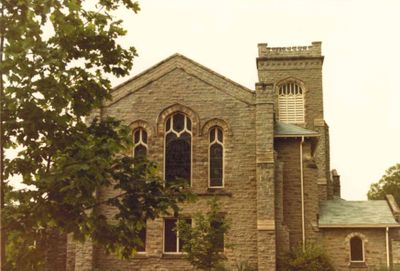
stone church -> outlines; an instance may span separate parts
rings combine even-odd
[[[225,217],[230,220],[231,228],[224,238],[224,243],[233,245],[224,248],[228,269],[235,271],[238,264],[247,263],[261,271],[280,270],[282,256],[291,248],[315,242],[324,249],[337,270],[374,270],[378,268],[393,267],[400,264],[400,210],[393,197],[378,201],[346,201],[340,198],[340,178],[336,171],[330,169],[329,138],[329,129],[324,119],[323,100],[322,68],[324,57],[321,53],[321,42],[313,42],[311,46],[269,48],[267,44],[259,44],[256,64],[258,79],[254,89],[249,89],[184,56],[176,54],[164,60],[115,88],[113,92],[113,100],[103,106],[101,116],[115,116],[131,126],[134,143],[133,155],[146,155],[149,159],[157,162],[164,180],[168,181],[180,177],[188,181],[191,191],[199,196],[197,202],[184,204],[182,213],[189,218],[197,211],[207,211],[207,201],[215,196],[219,200]],[[142,236],[144,245],[133,259],[124,261],[105,254],[90,242],[78,244],[68,240],[66,263],[66,271],[109,270],[167,271],[194,270],[181,251],[181,241],[173,229],[177,221],[175,217],[163,217],[147,223],[146,230]],[[99,197],[111,196],[112,191],[100,191]]]

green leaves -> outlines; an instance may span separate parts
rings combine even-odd
[[[126,33],[119,20],[111,14],[122,5],[136,13],[139,9],[138,3],[128,0],[102,0],[94,1],[66,0],[2,0],[5,15],[0,18],[2,35],[5,39],[4,57],[0,65],[0,71],[4,85],[1,112],[3,129],[2,140],[3,148],[19,148],[17,157],[5,160],[4,177],[20,176],[29,189],[14,191],[8,188],[4,219],[8,235],[8,270],[40,270],[44,260],[44,245],[50,232],[72,233],[78,241],[90,238],[100,246],[123,257],[130,257],[140,239],[138,235],[146,220],[155,218],[165,213],[178,211],[178,203],[187,199],[189,195],[182,192],[181,183],[165,187],[157,176],[155,164],[149,161],[134,159],[124,154],[131,153],[132,142],[129,128],[111,118],[96,119],[88,124],[84,121],[92,118],[90,114],[100,109],[106,100],[111,98],[111,84],[108,76],[126,76],[132,67],[136,52],[133,47],[124,48],[117,43],[118,39]],[[114,217],[105,217],[101,211],[107,208],[115,210]],[[102,188],[115,193],[109,197],[99,195]]]
[[[137,159],[121,154],[127,152],[132,145],[128,128],[123,126],[116,120],[108,118],[101,121],[94,119],[90,126],[80,125],[74,127],[74,131],[69,133],[69,141],[58,146],[64,146],[62,151],[58,150],[54,152],[51,158],[51,166],[46,170],[40,170],[32,164],[25,164],[24,175],[31,170],[36,172],[34,181],[28,182],[34,186],[34,190],[19,191],[12,192],[13,198],[8,207],[14,211],[9,213],[7,223],[13,233],[22,235],[21,230],[31,235],[41,229],[56,229],[65,233],[73,233],[76,239],[83,241],[89,238],[109,252],[113,252],[124,258],[132,256],[140,240],[139,235],[141,229],[149,219],[154,219],[162,215],[178,210],[178,203],[188,199],[189,195],[183,192],[180,184],[164,187],[164,182],[156,174],[156,165],[142,158]],[[107,218],[100,211],[111,207],[115,216]],[[15,162],[15,169],[21,170],[26,161],[18,158]],[[98,189],[112,193],[110,197],[98,197]]]
[[[99,1],[98,9],[90,11],[82,9],[82,1],[74,0],[63,1],[49,0],[21,1],[8,1],[4,3],[5,11],[1,21],[4,27],[5,47],[4,59],[0,64],[0,71],[5,77],[4,85],[3,110],[2,114],[5,131],[3,138],[6,146],[13,146],[12,141],[25,148],[18,156],[29,160],[25,164],[36,163],[39,167],[59,149],[58,143],[64,146],[68,143],[68,135],[74,132],[74,127],[83,124],[83,120],[95,109],[100,107],[103,101],[110,98],[111,85],[105,74],[109,73],[119,76],[126,75],[131,68],[135,51],[133,47],[124,49],[115,40],[126,33],[120,26],[120,21],[113,18],[110,14],[103,11]],[[111,11],[121,4],[130,5],[121,1],[108,1],[106,8]],[[8,170],[11,174],[19,174],[19,163],[14,161]],[[38,170],[32,167],[30,174],[36,174]]]
[[[387,194],[392,194],[395,198],[397,202],[400,202],[400,164],[397,164],[387,169],[385,173],[382,177],[377,183],[373,183],[370,187],[368,194],[368,199],[377,200],[383,200]]]
[[[224,247],[224,235],[228,232],[230,227],[225,217],[220,212],[220,207],[215,198],[208,203],[209,207],[209,211],[205,214],[200,213],[196,213],[193,218],[193,225],[186,223],[184,218],[178,221],[177,230],[179,233],[179,238],[184,241],[183,249],[192,265],[197,268],[208,271],[215,270],[225,270],[223,263],[226,258],[223,253]]]
[[[291,271],[335,271],[330,261],[324,251],[319,247],[313,244],[308,244],[304,250],[301,245],[293,249],[286,255],[286,259],[284,261],[284,270]]]

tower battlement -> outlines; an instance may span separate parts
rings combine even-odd
[[[296,57],[321,57],[321,42],[312,42],[312,45],[308,46],[302,46],[280,47],[268,47],[268,43],[262,43],[258,44],[258,51],[259,57]]]

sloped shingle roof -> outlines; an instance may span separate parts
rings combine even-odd
[[[321,202],[320,206],[319,227],[328,227],[332,228],[339,227],[399,227],[400,225],[395,219],[387,201],[383,200],[359,201],[331,200]]]
[[[289,124],[278,121],[277,122],[276,120],[274,129],[275,131],[275,137],[300,137],[298,136],[313,137],[318,136],[318,133],[314,131],[303,128],[293,124]]]

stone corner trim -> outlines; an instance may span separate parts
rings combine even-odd
[[[274,231],[275,229],[275,221],[271,219],[266,219],[264,220],[257,220],[257,230]]]

